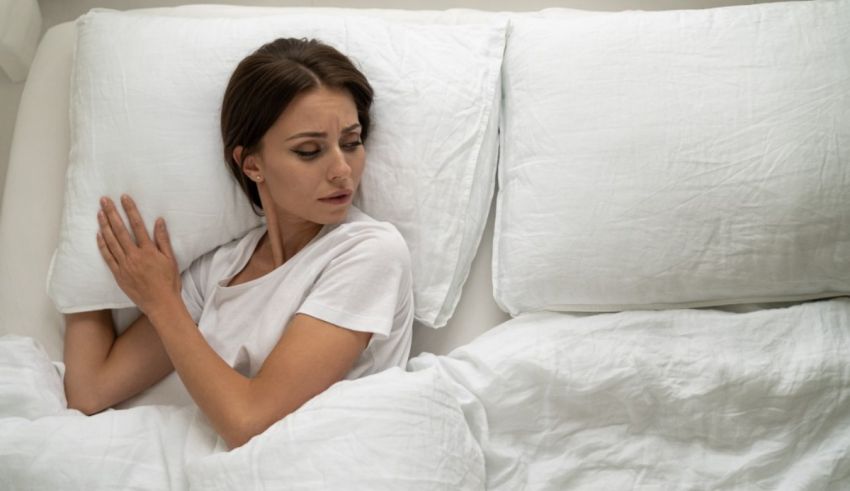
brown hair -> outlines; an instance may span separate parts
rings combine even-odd
[[[230,78],[223,100],[221,115],[221,129],[226,163],[254,207],[255,212],[262,209],[257,185],[242,172],[241,163],[234,160],[233,151],[238,145],[243,147],[241,159],[260,151],[262,138],[296,96],[305,91],[322,86],[347,90],[351,95],[355,103],[361,128],[361,141],[366,141],[370,123],[369,112],[373,97],[373,91],[366,78],[347,57],[334,48],[315,40],[288,38],[281,38],[264,45],[241,61]]]

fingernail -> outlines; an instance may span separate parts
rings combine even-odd
[[[100,199],[100,203],[102,207],[108,206],[107,205],[108,201],[106,197],[103,197]]]

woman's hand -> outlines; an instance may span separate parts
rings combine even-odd
[[[160,218],[156,220],[153,240],[151,239],[135,204],[129,196],[123,195],[121,200],[135,238],[131,237],[114,203],[108,197],[101,198],[101,210],[97,213],[100,230],[97,236],[98,248],[121,289],[142,311],[150,317],[153,311],[159,307],[172,304],[174,299],[180,299],[181,281],[177,263],[171,247],[164,220]]]

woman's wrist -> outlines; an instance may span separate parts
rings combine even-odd
[[[180,295],[171,295],[149,306],[142,307],[143,311],[157,331],[169,325],[177,323],[180,318],[184,316],[192,319]]]

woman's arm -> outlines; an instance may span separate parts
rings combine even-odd
[[[204,340],[181,301],[169,305],[163,304],[160,310],[152,314],[153,322],[180,377],[192,397],[230,448],[239,447],[344,377],[370,341],[371,333],[348,330],[302,314],[295,316],[257,374],[252,378],[245,377],[226,364]]]
[[[131,238],[114,204],[106,199],[102,202],[103,210],[99,217],[101,227],[98,242],[102,254],[120,287],[146,315],[189,393],[231,448],[240,446],[345,376],[370,341],[371,333],[348,330],[303,314],[295,316],[255,377],[244,377],[223,361],[204,339],[187,310],[180,294],[180,278],[163,220],[157,220],[151,240],[133,201],[125,196],[122,201],[135,237]]]
[[[133,322],[122,335],[116,336],[110,310],[65,314],[66,327],[64,352],[65,372],[64,385],[69,408],[77,409],[86,414],[94,414],[125,400],[153,385],[174,369],[160,340],[147,317],[143,315]]]

